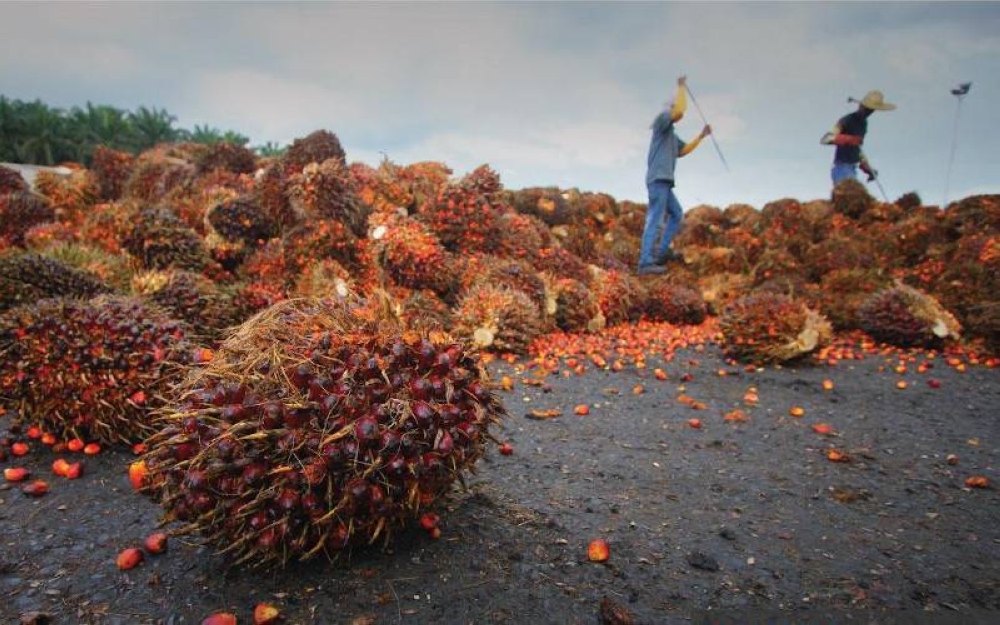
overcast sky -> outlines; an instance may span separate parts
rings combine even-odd
[[[742,3],[738,4],[470,3],[343,4],[337,3],[0,3],[0,94],[68,107],[89,101],[132,109],[141,105],[165,107],[188,129],[200,123],[241,132],[255,143],[286,142],[322,127],[338,133],[350,159],[377,165],[384,153],[397,162],[441,160],[461,174],[484,162],[497,169],[508,189],[546,184],[608,192],[620,199],[646,200],[644,178],[650,121],[673,94],[677,75],[686,73],[732,171],[726,172],[709,141],[679,164],[677,192],[683,204],[763,203],[782,197],[813,198],[828,195],[832,149],[818,144],[819,137],[851,109],[845,98],[880,88],[899,110],[872,116],[865,147],[891,199],[915,189],[929,205],[942,202],[957,101],[948,91],[962,81],[975,82],[961,109],[950,197],[1000,189],[1000,3]],[[703,124],[692,106],[677,128],[682,139],[695,135]]]

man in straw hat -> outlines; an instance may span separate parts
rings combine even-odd
[[[867,174],[869,183],[877,178],[877,171],[871,167],[861,149],[867,129],[867,119],[875,110],[888,111],[896,109],[896,105],[885,101],[881,91],[874,90],[867,93],[860,102],[857,110],[841,118],[832,131],[823,136],[820,143],[836,146],[832,175],[833,185],[846,178],[856,178],[858,166]]]
[[[638,270],[638,274],[661,274],[666,272],[664,263],[680,257],[669,248],[672,240],[679,230],[683,216],[683,210],[673,191],[676,160],[692,152],[704,137],[711,133],[711,127],[706,125],[698,136],[688,143],[680,140],[674,132],[674,124],[683,117],[686,107],[686,77],[682,76],[677,80],[678,90],[672,103],[655,118],[651,126],[652,134],[648,153],[646,181],[649,197],[644,228],[642,236]]]

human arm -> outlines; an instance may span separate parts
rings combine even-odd
[[[862,153],[859,163],[859,167],[868,177],[866,182],[871,182],[877,178],[878,174],[877,170],[872,167],[866,156]]]
[[[679,121],[684,115],[686,108],[686,76],[680,76],[677,81],[677,93],[673,101],[670,114],[671,120],[675,122]]]
[[[833,129],[822,137],[820,143],[826,145],[833,145],[842,146],[847,145],[858,146],[862,144],[862,137],[854,135],[842,134],[839,122]]]
[[[698,135],[690,142],[684,143],[679,151],[679,156],[682,157],[694,151],[698,146],[703,138],[712,132],[710,125],[706,125]]]

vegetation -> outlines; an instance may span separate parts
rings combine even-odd
[[[189,142],[203,144],[231,143],[246,147],[250,138],[231,130],[224,131],[208,125],[196,125],[190,130],[176,126],[177,118],[165,109],[141,106],[133,112],[107,105],[87,103],[84,107],[76,106],[70,109],[51,107],[39,100],[24,101],[0,95],[0,162],[5,162],[50,165],[71,161],[90,165],[95,147],[101,145],[120,151],[137,154],[163,142]],[[260,156],[279,156],[286,149],[272,142],[253,148]]]

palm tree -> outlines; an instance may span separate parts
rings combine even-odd
[[[207,125],[195,125],[194,129],[188,135],[187,140],[197,143],[204,144],[211,144],[218,143],[223,141],[223,135],[218,129]]]
[[[249,138],[234,131],[230,130],[225,132],[222,137],[222,141],[242,146],[246,146],[249,142]]]
[[[159,143],[172,141],[177,138],[178,132],[172,125],[178,120],[175,116],[169,114],[165,109],[149,108],[142,106],[134,113],[129,113],[129,119],[135,131],[135,147],[141,151],[149,148]]]
[[[7,99],[5,96],[0,96],[0,161],[11,161],[17,159],[16,146],[19,138],[18,133],[20,106],[20,101]]]
[[[267,143],[253,148],[260,157],[274,157],[281,156],[287,150],[287,146],[283,147],[272,141],[268,141]]]
[[[88,101],[86,109],[74,108],[69,119],[70,134],[73,138],[78,155],[78,159],[84,161],[89,160],[94,148],[100,144],[115,149],[127,149],[132,141],[132,130],[128,121],[125,111],[106,105],[95,106]]]
[[[25,136],[16,147],[18,157],[21,162],[45,165],[53,165],[62,160],[73,157],[68,149],[71,143],[67,138],[65,132],[65,124],[60,110],[51,108],[37,100],[25,106],[24,127]]]

